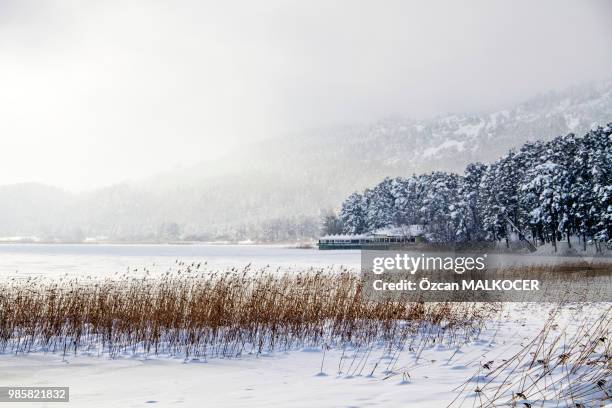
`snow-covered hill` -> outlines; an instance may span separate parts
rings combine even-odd
[[[49,187],[30,185],[26,188],[0,187],[0,236],[37,236],[56,237],[107,236],[117,239],[174,239],[181,237],[208,239],[244,239],[291,240],[316,235],[320,210],[337,207],[348,194],[374,184],[387,176],[402,176],[436,170],[461,172],[468,163],[476,161],[491,161],[529,140],[548,140],[558,135],[571,132],[582,134],[596,124],[604,124],[612,121],[612,81],[576,87],[564,91],[540,95],[517,106],[493,112],[449,115],[423,120],[391,118],[369,124],[323,129],[265,141],[239,149],[223,159],[159,175],[140,182],[115,186],[75,196],[53,190],[53,200],[32,200],[38,186],[44,197]]]

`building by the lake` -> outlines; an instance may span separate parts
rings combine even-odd
[[[391,247],[414,244],[425,241],[425,231],[422,225],[411,225],[406,226],[383,228],[370,233],[360,234],[327,235],[319,238],[318,242],[318,246],[320,250],[331,249],[387,249]]]

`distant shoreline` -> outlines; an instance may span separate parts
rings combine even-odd
[[[293,242],[276,242],[272,243],[260,242],[250,242],[240,241],[236,242],[230,241],[171,241],[167,242],[151,241],[131,241],[127,242],[121,241],[55,241],[33,240],[0,240],[0,245],[82,245],[86,246],[107,245],[121,245],[130,246],[134,245],[161,246],[210,246],[214,245],[219,246],[273,246],[293,248],[304,249],[316,249],[315,243]]]
[[[65,241],[12,241],[0,240],[0,247],[23,246],[41,247],[46,246],[101,247],[105,246],[122,247],[137,247],[139,246],[146,247],[251,247],[293,249],[298,249],[318,251],[316,243],[284,242],[271,243],[259,242],[202,241],[177,241],[163,242],[141,241],[122,242],[120,241],[91,241],[87,242]],[[554,253],[545,251],[532,253],[498,251],[494,250],[486,251],[492,254],[517,256],[535,258],[592,258],[612,260],[612,251],[604,251],[603,253],[583,252],[579,250],[572,252],[564,252]],[[419,247],[414,249],[414,252],[426,251],[432,251],[437,252],[441,249]],[[343,252],[348,251],[339,249],[335,251]]]

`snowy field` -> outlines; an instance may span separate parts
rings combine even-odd
[[[512,392],[519,392],[529,375],[536,376],[538,367],[528,370],[527,377],[514,377],[526,369],[524,362],[515,367],[504,367],[504,362],[509,361],[537,338],[555,305],[548,304],[508,304],[487,320],[481,333],[469,342],[437,343],[416,341],[414,348],[408,343],[400,349],[389,350],[382,345],[364,349],[303,349],[259,355],[245,355],[232,359],[215,358],[205,361],[166,356],[146,357],[141,354],[124,354],[114,359],[91,352],[80,352],[66,356],[50,353],[0,354],[0,386],[69,386],[71,402],[67,406],[90,407],[145,407],[149,406],[214,407],[478,407],[495,393],[487,391],[486,383],[493,380],[486,375],[499,369],[503,378],[512,383]],[[0,245],[0,277],[77,275],[110,276],[114,273],[146,267],[163,271],[174,266],[177,260],[205,262],[216,269],[248,264],[299,269],[333,265],[359,266],[359,251],[321,251],[270,246],[158,246],[79,245]],[[585,326],[609,310],[610,303],[567,305],[557,315],[545,344],[553,344],[557,356],[576,333],[582,336]],[[518,262],[535,263],[557,262],[557,257],[524,257]],[[61,406],[60,403],[19,403],[20,407]],[[555,383],[551,381],[533,388],[564,388],[564,382]],[[576,406],[571,397],[546,406]],[[533,404],[537,396],[527,395],[520,403]],[[601,392],[608,387],[612,379],[607,378]],[[612,406],[610,399],[596,406]],[[552,395],[550,390],[541,389],[541,395]],[[555,342],[556,335],[564,340]]]
[[[547,305],[519,304],[507,308],[496,320],[490,320],[477,340],[459,347],[432,344],[423,349],[405,350],[397,357],[381,349],[367,350],[331,350],[324,353],[320,350],[297,350],[293,352],[260,356],[246,356],[236,359],[215,359],[201,361],[167,358],[120,357],[112,360],[106,357],[80,355],[65,357],[50,354],[0,355],[0,385],[70,386],[70,406],[105,407],[144,407],[149,406],[210,407],[414,407],[479,406],[479,395],[473,391],[488,381],[484,375],[518,352],[538,334],[552,307]],[[562,312],[553,333],[562,333],[565,323],[570,325],[568,332],[605,310],[605,305],[567,307]],[[22,403],[22,407],[46,405]],[[489,371],[482,367],[489,363]]]

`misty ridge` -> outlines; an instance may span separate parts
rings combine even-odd
[[[0,235],[4,240],[33,239],[44,241],[83,242],[86,238],[118,242],[238,241],[272,242],[293,242],[312,239],[320,234],[321,217],[337,209],[348,195],[377,183],[385,178],[437,171],[462,173],[469,162],[490,162],[528,141],[547,141],[570,132],[581,135],[596,125],[604,125],[612,120],[612,81],[602,83],[578,86],[562,91],[539,95],[519,105],[495,112],[454,114],[423,120],[390,118],[367,124],[324,129],[246,145],[220,160],[211,161],[161,174],[142,180],[76,194],[51,186],[32,183],[0,186]]]

